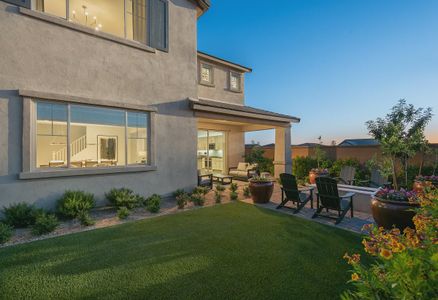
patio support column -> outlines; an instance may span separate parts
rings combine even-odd
[[[275,178],[279,178],[280,173],[292,173],[291,146],[291,127],[290,125],[287,127],[276,127],[275,132],[275,145],[274,168],[274,174]]]

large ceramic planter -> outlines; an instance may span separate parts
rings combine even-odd
[[[263,182],[251,181],[250,180],[249,187],[251,194],[252,199],[254,203],[268,203],[273,193],[274,185],[274,183],[269,181],[267,182]]]
[[[309,180],[310,184],[316,184],[316,178],[322,176],[327,177],[329,174],[326,172],[320,172],[314,171],[310,171],[309,174]]]
[[[397,201],[385,200],[377,197],[373,197],[371,205],[372,213],[374,219],[378,226],[387,229],[392,229],[394,225],[402,231],[405,227],[415,228],[412,219],[416,214],[414,210],[415,208],[419,207],[419,204]]]

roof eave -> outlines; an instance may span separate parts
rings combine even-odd
[[[210,0],[192,0],[193,3],[194,1],[197,5],[197,13],[198,19],[201,16],[210,8],[211,2]]]

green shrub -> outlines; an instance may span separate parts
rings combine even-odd
[[[122,207],[124,206],[118,208],[117,213],[118,218],[122,220],[127,218],[130,214],[130,210],[126,207]]]
[[[154,194],[151,197],[147,198],[146,203],[146,208],[149,212],[154,213],[158,213],[160,209],[161,197],[160,195]]]
[[[238,187],[237,183],[231,183],[229,189],[231,192],[236,192],[238,188]]]
[[[189,198],[188,194],[184,192],[185,193],[180,194],[176,196],[177,205],[179,209],[183,209],[186,206],[189,199]]]
[[[117,208],[124,207],[128,209],[132,209],[136,207],[141,203],[142,199],[143,198],[138,195],[134,194],[135,193],[131,190],[127,188],[123,188],[117,189],[118,188],[113,188],[107,193],[105,195],[107,199],[111,204]]]
[[[225,191],[225,187],[223,185],[219,184],[217,184],[216,187],[216,191],[221,192]]]
[[[191,201],[197,206],[203,206],[205,202],[205,198],[202,194],[198,193],[193,193],[191,196]]]
[[[232,201],[236,201],[238,198],[238,193],[234,191],[230,192],[230,198]]]
[[[0,244],[7,243],[5,242],[9,241],[12,236],[12,232],[13,228],[9,225],[4,223],[0,223]]]
[[[57,209],[58,213],[63,216],[71,219],[78,218],[81,220],[81,218],[87,218],[89,211],[93,208],[95,204],[94,199],[94,194],[86,193],[82,191],[66,191],[62,197],[58,200]]]
[[[49,233],[55,230],[59,224],[59,222],[56,216],[52,214],[42,213],[43,214],[38,214],[38,215],[35,220],[35,224],[32,227],[32,234],[37,235],[41,235]]]
[[[89,213],[85,212],[83,213],[81,213],[78,217],[79,220],[83,226],[91,226],[95,224],[95,221],[90,217]]]
[[[292,173],[296,176],[297,179],[305,179],[308,175],[311,169],[316,168],[318,164],[316,159],[311,157],[296,157],[293,161],[292,169]]]
[[[4,221],[5,223],[16,228],[24,228],[34,224],[35,222],[36,215],[38,211],[35,207],[26,203],[20,203],[16,204],[13,204],[8,207],[3,207]]]
[[[194,188],[194,189],[192,193],[195,194],[200,194],[204,195],[209,194],[207,193],[211,190],[207,187],[198,187]]]
[[[216,190],[215,193],[215,197],[214,195],[215,199],[216,204],[217,203],[221,203],[222,199],[222,194],[221,192]]]
[[[176,199],[178,196],[186,194],[185,190],[183,189],[179,189],[177,190],[173,193],[173,195]]]
[[[243,190],[243,193],[244,197],[248,198],[252,195],[251,194],[250,190],[248,186],[245,186]]]

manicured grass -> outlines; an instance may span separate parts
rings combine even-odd
[[[348,287],[345,282],[349,279],[348,266],[341,258],[346,251],[357,252],[360,248],[360,236],[355,234],[242,203],[228,204],[101,229],[7,248],[0,250],[0,298],[17,299],[127,298],[132,299],[182,298],[201,299],[219,298],[224,299],[276,299],[280,298],[299,299],[339,299],[339,294]]]

